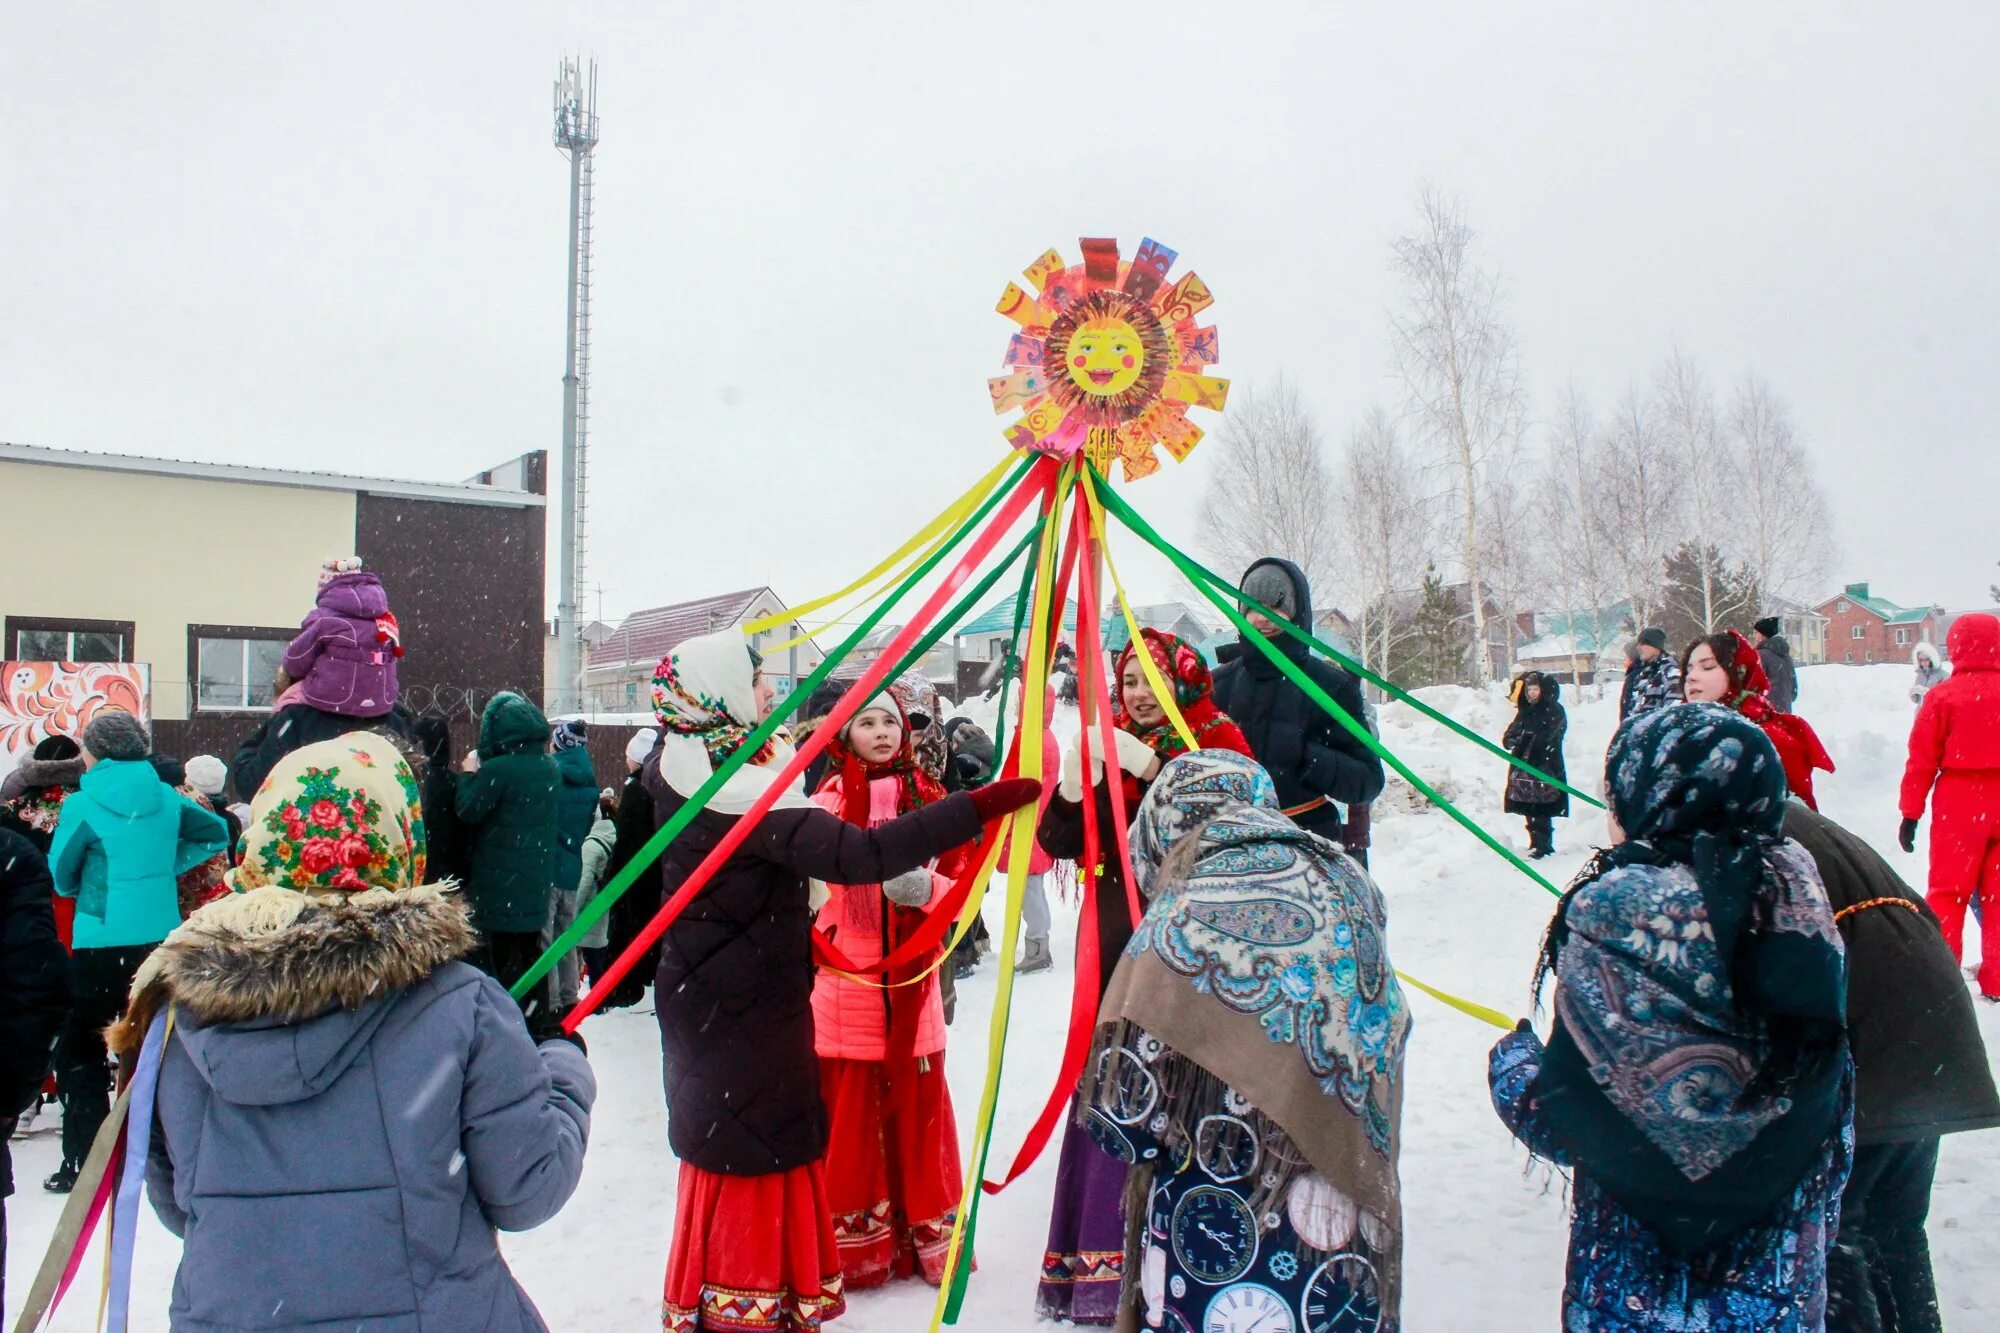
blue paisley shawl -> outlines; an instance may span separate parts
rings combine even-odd
[[[1309,1163],[1369,1213],[1401,1232],[1397,1165],[1403,1062],[1412,1019],[1385,949],[1385,912],[1380,892],[1364,872],[1334,845],[1300,829],[1280,813],[1270,776],[1250,758],[1226,751],[1201,751],[1177,758],[1155,779],[1130,833],[1135,878],[1152,902],[1121,958],[1100,1013],[1101,1024],[1134,1023],[1240,1095],[1288,1134]]]

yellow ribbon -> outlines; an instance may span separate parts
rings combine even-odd
[[[1505,1031],[1511,1031],[1516,1025],[1514,1021],[1499,1011],[1440,990],[1399,970],[1394,974],[1404,983],[1412,986],[1456,1010]]]
[[[959,525],[986,497],[1018,462],[1018,457],[1011,454],[1005,457],[963,494],[901,546],[874,567],[844,587],[782,613],[748,623],[743,628],[747,636],[776,628],[847,597],[875,581],[919,549]]]

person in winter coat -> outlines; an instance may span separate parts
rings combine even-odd
[[[2000,1106],[1970,996],[1931,910],[1868,843],[1824,817],[1792,802],[1785,811],[1785,833],[1810,854],[1823,882],[1846,950],[1849,1040],[1855,1064],[1855,1160],[1843,1197],[1837,1245],[1829,1257],[1828,1333],[1937,1333],[1942,1327],[1925,1227],[1941,1135],[2000,1126]]]
[[[1532,1154],[1572,1171],[1572,1221],[1562,1327],[1601,1333],[1644,1330],[1736,1329],[1801,1333],[1823,1326],[1827,1243],[1836,1223],[1852,1145],[1843,948],[1813,859],[1784,837],[1786,778],[1771,740],[1749,719],[1709,703],[1654,710],[1619,729],[1607,758],[1606,785],[1615,841],[1566,892],[1547,933],[1537,985],[1554,973],[1554,1028],[1546,1047],[1525,1021],[1493,1047],[1489,1074],[1495,1109]]]
[[[1688,702],[1710,702],[1732,708],[1756,723],[1771,739],[1781,759],[1792,796],[1817,810],[1813,778],[1814,771],[1834,772],[1834,763],[1813,728],[1802,717],[1776,709],[1767,694],[1768,686],[1757,650],[1742,633],[1733,630],[1697,639],[1688,649],[1682,663],[1684,691]]]
[[[1304,828],[1338,843],[1342,835],[1342,806],[1371,803],[1385,785],[1384,765],[1368,746],[1322,709],[1252,643],[1246,641],[1224,648],[1214,684],[1216,704],[1240,727],[1259,763],[1273,776],[1286,815]],[[1343,669],[1313,656],[1306,644],[1285,633],[1261,611],[1246,606],[1245,615],[1255,629],[1311,679],[1353,719],[1364,722],[1366,709],[1359,680]],[[1242,578],[1242,591],[1250,598],[1309,631],[1314,623],[1310,588],[1304,572],[1290,561],[1269,557],[1252,565]]]
[[[584,913],[609,878],[608,867],[616,847],[617,836],[618,792],[606,787],[599,794],[597,817],[581,850],[581,870],[577,894],[577,913]],[[608,963],[609,926],[608,917],[600,917],[581,938],[578,945],[593,983],[605,974]]]
[[[69,972],[72,1007],[56,1051],[58,1086],[64,1111],[62,1165],[44,1186],[52,1192],[68,1192],[111,1105],[103,1030],[123,1008],[135,972],[157,944],[181,923],[176,877],[225,850],[226,828],[220,819],[165,785],[147,759],[152,747],[144,726],[128,712],[100,711],[84,729],[83,748],[87,767],[77,792],[64,802],[49,857],[55,892],[76,901]]]
[[[1398,1163],[1404,1060],[1411,1019],[1389,959],[1380,891],[1338,848],[1281,816],[1271,779],[1255,762],[1227,751],[1183,755],[1164,768],[1143,803],[1131,836],[1134,870],[1150,903],[1106,994],[1084,1094],[1086,1124],[1108,1153],[1134,1170],[1129,1197],[1146,1211],[1128,1231],[1124,1287],[1145,1306],[1130,1323],[1173,1329],[1310,1329],[1317,1333],[1397,1333],[1402,1219]]]
[[[655,985],[670,1143],[680,1166],[663,1317],[670,1333],[742,1328],[761,1317],[772,1327],[814,1328],[844,1310],[844,1287],[825,1178],[828,1120],[814,1044],[812,935],[808,879],[850,884],[883,883],[979,838],[984,823],[1034,802],[1039,784],[1017,780],[947,797],[875,828],[852,825],[814,804],[795,783],[781,788],[773,805],[663,936]],[[739,630],[685,640],[658,667],[652,695],[665,733],[642,770],[657,822],[671,818],[744,744],[776,695]],[[738,768],[663,854],[663,890],[675,891],[777,780],[793,751],[775,736]]]
[[[1768,694],[1772,705],[1781,713],[1793,713],[1799,690],[1797,671],[1789,643],[1782,633],[1782,620],[1777,617],[1766,617],[1755,622],[1753,628],[1757,636],[1756,647],[1762,667],[1770,683]]]
[[[36,1105],[51,1064],[51,1048],[68,1010],[67,955],[57,935],[51,906],[52,888],[47,862],[41,853],[19,833],[0,828],[0,1310],[5,1308],[6,1231],[5,1202],[14,1190],[10,1144],[17,1117]]]
[[[1919,642],[1912,651],[1914,677],[1910,693],[1911,702],[1920,705],[1931,689],[1949,679],[1952,669],[1951,664],[1943,660],[1935,646],[1927,642]]]
[[[461,885],[470,877],[469,837],[456,812],[457,768],[449,718],[434,711],[415,716],[410,723],[410,746],[422,759],[419,774],[428,843],[428,870],[434,882]]]
[[[1563,747],[1568,717],[1560,701],[1560,681],[1540,671],[1526,672],[1516,684],[1517,713],[1502,738],[1505,750],[1553,777],[1566,781],[1567,775]],[[1509,767],[1504,799],[1504,812],[1524,817],[1529,837],[1531,860],[1553,855],[1553,820],[1570,815],[1568,794],[1518,768]]]
[[[184,766],[187,783],[199,796],[208,809],[224,821],[227,827],[230,848],[232,852],[243,832],[242,824],[228,808],[226,794],[228,779],[228,768],[219,757],[203,754],[189,759]]]
[[[963,1181],[953,1109],[943,1067],[945,1026],[939,986],[932,968],[942,944],[890,976],[861,983],[821,969],[812,992],[815,1045],[829,1124],[825,1176],[845,1287],[855,1291],[914,1274],[933,1285],[940,1283]],[[944,799],[945,790],[918,761],[902,705],[886,690],[856,712],[832,744],[833,767],[814,801],[851,826],[873,829]],[[878,884],[830,883],[814,929],[858,968],[877,966],[913,936],[967,866],[962,847]]]
[[[469,893],[474,921],[484,943],[479,962],[509,989],[542,954],[541,937],[551,918],[558,877],[557,863],[559,770],[549,754],[550,726],[541,710],[520,694],[503,692],[491,699],[482,714],[478,748],[456,783],[456,811],[471,839]],[[536,1034],[551,1035],[556,1021],[553,983],[521,999]]]
[[[625,757],[629,774],[617,802],[615,846],[602,878],[607,883],[623,871],[652,837],[657,827],[652,797],[644,785],[643,768],[661,739],[656,727],[637,730],[628,741]],[[628,889],[616,900],[606,917],[606,957],[615,960],[638,938],[662,904],[661,859],[654,859],[638,872]],[[630,1007],[641,1002],[658,966],[658,945],[652,945],[605,999],[600,1008]]]
[[[1621,698],[1621,723],[1631,718],[1682,701],[1681,665],[1666,652],[1667,639],[1665,629],[1650,626],[1640,634],[1637,645],[1638,666],[1628,674]]]
[[[543,933],[543,948],[569,928],[577,916],[583,868],[583,847],[597,821],[599,792],[588,748],[588,723],[580,717],[564,719],[553,726],[552,746],[560,783],[557,794],[557,837],[554,867],[555,887],[550,920]],[[558,1009],[569,1010],[578,1001],[582,959],[579,949],[565,954],[555,970]]]
[[[271,714],[239,745],[230,767],[230,787],[241,802],[250,803],[270,772],[284,756],[298,749],[341,737],[360,727],[407,741],[414,739],[411,724],[398,709],[364,720],[328,711],[301,700],[287,703],[280,699]]]
[[[1983,955],[1977,982],[1983,997],[2000,1002],[2000,689],[2000,618],[1982,613],[1962,616],[1952,627],[1949,639],[1954,674],[1926,694],[1909,739],[1907,760],[1900,796],[1902,823],[1898,839],[1905,852],[1914,852],[1917,829],[1928,800],[1932,806],[1928,899],[1954,956],[1961,957],[1966,907],[1976,899],[1981,905]]]
[[[366,719],[382,716],[394,708],[399,693],[397,663],[404,652],[399,627],[379,577],[362,569],[358,557],[342,557],[326,561],[320,570],[316,604],[283,655],[282,668],[306,705],[341,716]]]
[[[1619,717],[1621,723],[1629,717],[1642,679],[1639,668],[1643,661],[1638,641],[1634,639],[1625,644],[1626,661],[1624,675],[1621,683]]]
[[[1124,1261],[1124,1165],[1098,1147],[1085,1127],[1073,1120],[1064,1129],[1048,1240],[1036,1297],[1040,1316],[1083,1324],[1110,1324],[1116,1319]],[[1143,628],[1139,645],[1128,644],[1118,661],[1113,727],[1115,777],[1128,821],[1135,818],[1145,794],[1163,766],[1189,749],[1155,695],[1136,654],[1144,645],[1201,749],[1250,755],[1250,744],[1233,720],[1216,706],[1209,668],[1197,650],[1176,636]],[[1086,792],[1080,743],[1066,751],[1056,793],[1041,815],[1038,835],[1042,847],[1054,857],[1082,862],[1085,850],[1084,799],[1094,802],[1100,861],[1095,888],[1099,994],[1107,986],[1134,928],[1116,837],[1112,785],[1104,779],[1099,730],[1090,726],[1092,781]]]
[[[130,1061],[152,1024],[171,1015],[159,1071],[146,1188],[159,1220],[184,1243],[168,1314],[174,1330],[406,1328],[535,1331],[547,1327],[504,1263],[496,1232],[530,1229],[552,1218],[572,1194],[582,1170],[595,1084],[579,1043],[532,1043],[515,1006],[495,981],[461,961],[479,943],[462,900],[428,883],[418,780],[384,737],[360,732],[288,755],[259,794],[233,892],[179,926],[141,969],[112,1044]]]
[[[79,787],[86,765],[80,745],[69,736],[54,734],[44,737],[0,785],[0,829],[11,830],[27,840],[44,858],[48,854],[63,804]],[[53,901],[57,932],[66,950],[69,946],[73,930],[74,901],[58,895]]]

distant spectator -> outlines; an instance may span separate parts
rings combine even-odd
[[[510,989],[542,953],[540,938],[550,918],[556,882],[558,768],[549,753],[550,726],[541,710],[520,694],[505,691],[491,699],[482,714],[479,746],[457,783],[456,812],[468,827],[471,839],[469,887],[474,919],[483,941],[482,966]],[[553,987],[546,997],[522,999],[532,1028],[544,1034],[553,1030]]]
[[[283,671],[298,685],[301,701],[325,712],[362,719],[384,716],[396,705],[399,689],[397,663],[403,654],[401,631],[379,576],[364,570],[358,557],[339,557],[323,562],[315,604],[283,656]]]
[[[1768,696],[1773,706],[1781,712],[1792,712],[1799,693],[1798,678],[1789,643],[1782,633],[1782,623],[1779,617],[1767,617],[1754,622],[1760,660],[1770,684]]]
[[[158,943],[181,923],[176,877],[226,849],[225,822],[164,784],[147,758],[153,746],[144,726],[128,712],[99,712],[84,729],[85,770],[78,792],[65,801],[49,855],[55,892],[77,901],[70,966],[71,1014],[57,1050],[59,1090],[64,1109],[62,1164],[45,1186],[52,1192],[67,1193],[71,1188],[111,1103],[103,1029],[122,1012],[133,975]]]
[[[1665,629],[1655,626],[1643,630],[1638,640],[1639,667],[1629,676],[1622,704],[1621,721],[1682,701],[1681,666],[1666,650],[1667,641]]]
[[[4,1278],[6,1263],[5,1199],[14,1191],[9,1143],[18,1116],[36,1104],[50,1064],[50,1045],[61,1027],[68,1004],[67,957],[55,931],[48,866],[42,854],[19,833],[0,828],[0,1308],[5,1308]]]
[[[553,906],[546,937],[550,943],[573,924],[578,910],[584,846],[596,823],[599,792],[587,745],[588,725],[581,717],[559,720],[552,729],[553,755],[561,782],[557,794],[557,831]],[[566,1011],[578,1002],[582,959],[575,949],[562,957],[556,968],[558,1007]]]
[[[1910,693],[1911,702],[1920,705],[1933,688],[1950,678],[1952,668],[1932,643],[1920,641],[1913,650],[1912,660],[1915,673]]]

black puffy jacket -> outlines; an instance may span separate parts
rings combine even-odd
[[[1336,841],[1340,838],[1341,812],[1328,802],[1349,805],[1374,801],[1386,781],[1381,759],[1313,701],[1253,644],[1242,642],[1223,649],[1224,663],[1214,675],[1215,703],[1238,724],[1250,744],[1254,757],[1272,774],[1281,805],[1289,812],[1313,806],[1292,816],[1300,826]],[[1313,655],[1302,642],[1285,635],[1272,642],[1356,721],[1365,721],[1365,704],[1359,680],[1347,671]],[[1256,562],[1243,578],[1268,565],[1283,570],[1295,585],[1295,623],[1309,630],[1313,622],[1310,586],[1302,570],[1289,561],[1273,558]]]
[[[12,1193],[11,1159],[7,1145],[13,1117],[28,1106],[50,1068],[52,1043],[68,1011],[67,955],[57,935],[52,908],[52,887],[47,861],[23,836],[0,828],[0,1200]]]

